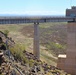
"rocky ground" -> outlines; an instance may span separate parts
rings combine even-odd
[[[10,59],[8,55],[4,55],[4,57],[0,59],[1,60],[3,61],[1,62],[0,63],[0,74],[3,75],[70,75],[68,74],[62,70],[54,66],[50,65],[46,64],[48,63],[42,62],[42,61],[37,59],[32,53],[29,53],[25,51],[24,52],[29,60],[34,60],[33,64],[31,64],[31,65],[27,63],[23,63],[21,60],[21,62],[17,60],[14,59],[17,59],[12,56],[10,56]]]
[[[24,60],[26,57],[26,59],[24,62],[22,59],[18,59],[15,55],[16,54],[12,55],[12,53],[10,51],[10,49],[9,51],[5,42],[3,42],[3,39],[0,39],[0,75],[71,75],[58,68],[54,66],[50,65],[47,64],[47,63],[40,61],[42,60],[37,59],[37,57],[36,57],[31,53],[30,53],[25,50],[23,52],[24,56]],[[11,42],[9,45],[10,47]],[[10,40],[9,38],[8,40]]]

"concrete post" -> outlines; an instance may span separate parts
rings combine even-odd
[[[36,23],[35,21],[34,26],[34,46],[33,44],[34,48],[33,52],[35,56],[39,59],[40,59],[40,55],[39,44],[39,23]]]
[[[65,66],[64,70],[69,73],[73,75],[76,75],[76,22],[69,22],[67,26],[68,26],[67,30],[68,28],[67,41],[67,52],[66,53],[67,57],[65,61]]]
[[[76,22],[68,22],[67,29],[67,46],[66,57],[64,56],[59,58],[58,61],[57,67],[58,67],[66,71],[66,72],[71,74],[72,75],[76,75]]]

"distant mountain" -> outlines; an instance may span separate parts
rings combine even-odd
[[[48,16],[48,17],[52,16],[53,17],[63,16],[65,15],[36,15],[24,14],[0,14],[0,16],[9,16],[7,17],[12,16],[12,17],[15,16],[46,16],[44,17]]]
[[[14,14],[0,14],[0,16],[26,16],[28,15],[24,15]]]

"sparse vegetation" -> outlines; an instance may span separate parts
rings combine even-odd
[[[5,33],[6,37],[8,36],[9,32],[8,30],[4,30],[4,35]]]
[[[52,57],[51,56],[47,57],[46,58],[46,54],[45,53],[50,50],[52,51],[47,54],[51,54],[54,55],[54,54],[58,55],[60,53],[65,53],[66,47],[66,23],[40,23],[39,27],[40,25],[40,43],[42,47],[45,47],[44,52],[43,54],[43,51],[41,51],[41,59],[47,62],[47,58],[48,60],[50,65],[50,60],[48,59]],[[19,25],[21,24],[16,25],[18,24],[14,25],[7,25],[7,28],[6,25],[0,25],[0,30],[4,32],[6,30],[10,31],[9,32],[8,36],[11,37],[12,37],[12,38],[16,43],[21,44],[25,47],[27,48],[25,49],[29,51],[30,52],[34,52],[32,51],[33,49],[33,24],[29,23],[31,24],[23,24]],[[42,50],[43,50],[44,49],[39,49]],[[45,55],[46,59],[44,57]],[[53,66],[55,64],[54,62]],[[54,57],[53,59],[55,60]]]
[[[27,73],[27,74],[31,75],[35,73],[39,75],[43,75],[41,74],[46,75],[51,75],[49,74],[54,75],[58,75],[56,74],[61,75],[67,75],[65,74],[70,75],[68,74],[62,70],[59,69],[54,66],[50,65],[49,66],[46,62],[42,62],[42,61],[37,59],[33,54],[26,51],[27,50],[27,46],[28,48],[31,44],[32,43],[28,43],[28,44],[26,47],[24,42],[23,44],[19,39],[16,39],[19,40],[18,42],[16,41],[16,43],[13,47],[9,47],[9,49],[13,55],[15,59],[16,64],[19,69],[23,71],[22,72],[25,74],[26,71]],[[54,57],[51,50],[48,50],[51,48],[44,46],[46,45],[41,44],[41,57],[44,57],[45,60],[45,57],[47,61],[51,64],[52,63],[48,61],[52,60],[50,61],[55,62],[54,65],[56,63],[57,59],[58,58]],[[56,47],[52,48],[55,49],[53,48],[57,49],[61,49],[59,50],[63,49],[63,47],[61,43],[58,44],[52,41],[50,45],[49,46],[51,46],[51,45]],[[17,62],[20,63],[22,64],[20,65],[18,65]],[[25,36],[27,38],[30,36]],[[17,34],[17,37],[16,38],[19,36]],[[22,35],[23,34],[19,35],[22,36]],[[34,39],[29,39],[32,40]]]
[[[63,52],[63,55],[66,51],[66,37],[67,31],[66,27],[67,29],[66,23],[47,23],[49,24],[40,25],[40,41],[41,45],[46,47],[48,49],[46,50],[51,50],[53,53],[57,55],[61,53],[62,54]]]
[[[16,59],[21,61],[22,59],[25,63],[27,60],[24,56],[25,56],[23,53],[24,49],[25,51],[25,46],[20,44],[17,44],[13,47],[9,48],[9,49]]]

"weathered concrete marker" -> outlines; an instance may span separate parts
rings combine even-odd
[[[40,59],[40,55],[39,44],[39,24],[40,23],[36,22],[34,24],[34,46],[33,44],[34,48],[33,52],[35,56],[39,59]]]

